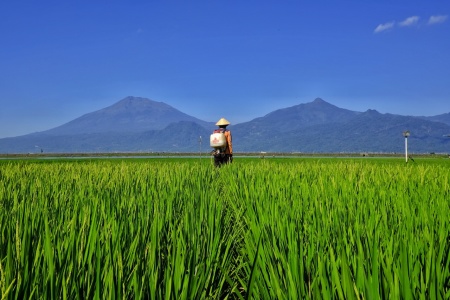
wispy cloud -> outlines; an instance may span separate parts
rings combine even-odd
[[[394,27],[395,23],[396,22],[387,22],[389,23],[380,24],[375,28],[374,32],[377,33],[388,30]]]
[[[420,17],[418,16],[411,16],[400,22],[398,22],[394,21],[381,24],[380,24],[375,28],[374,33],[378,33],[391,29],[398,26],[399,27],[407,27],[419,25]],[[443,23],[447,21],[448,17],[447,15],[432,15],[434,16],[430,16],[426,25],[432,25],[440,23]],[[426,22],[421,22],[422,24]]]
[[[430,25],[435,24],[442,23],[446,21],[448,17],[447,15],[437,15],[435,16],[430,16],[429,21],[428,19],[428,24]]]
[[[412,26],[418,23],[418,22],[420,18],[419,16],[412,16],[407,18],[403,21],[398,23],[400,24],[399,25],[403,27]]]

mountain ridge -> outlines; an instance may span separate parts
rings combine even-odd
[[[157,102],[146,98],[129,96],[110,106],[85,114],[80,117],[52,129],[40,132],[38,134],[65,135],[116,132],[139,132],[149,130],[159,130],[163,129],[171,123],[179,121],[192,121],[207,126],[209,123],[188,115],[163,102]]]
[[[412,152],[450,152],[450,138],[445,138],[450,132],[450,113],[429,117],[419,117],[383,114],[371,109],[361,112],[340,108],[317,97],[313,101],[279,109],[249,121],[228,126],[232,132],[234,151],[241,152],[268,151],[273,152],[401,152],[403,148],[402,130],[411,130],[410,142]],[[209,151],[208,137],[215,127],[214,122],[208,122],[188,115],[163,102],[154,101],[146,98],[129,96],[107,107],[81,116],[60,126],[44,131],[17,137],[0,139],[0,153],[22,153],[37,152],[36,146],[47,152],[56,153],[83,152],[200,152],[203,142],[203,151]]]
[[[291,130],[297,130],[309,126],[332,122],[344,122],[360,113],[358,112],[340,108],[329,103],[320,98],[317,98],[313,101],[308,103],[304,103],[285,108],[279,109],[269,113],[262,117],[256,118],[247,122],[237,124],[241,129],[239,130],[253,130],[258,129],[262,131],[272,131],[275,127],[277,132],[285,132]]]

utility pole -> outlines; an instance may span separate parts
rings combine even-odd
[[[405,160],[407,164],[408,161],[408,145],[407,141],[409,136],[410,136],[410,131],[407,130],[403,132],[403,136],[405,137]]]

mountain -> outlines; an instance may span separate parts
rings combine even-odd
[[[280,109],[270,113],[263,117],[257,118],[249,122],[240,124],[240,127],[245,128],[246,130],[255,129],[264,130],[268,129],[272,131],[275,127],[277,131],[282,132],[299,129],[309,126],[331,123],[341,123],[345,122],[359,114],[358,112],[348,110],[337,107],[317,97],[313,102],[298,105],[286,108]]]
[[[198,119],[181,112],[167,104],[150,100],[145,98],[135,97],[129,96],[110,106],[94,112],[86,114],[65,124],[55,128],[39,133],[41,135],[71,135],[82,134],[105,133],[133,133],[151,130],[159,130],[163,129],[174,122],[183,121],[188,121],[196,123],[204,127],[209,127],[213,124]]]
[[[450,125],[450,113],[444,113],[446,114],[441,114],[436,116],[426,117],[418,117],[420,118],[431,121],[444,123],[445,124]]]
[[[209,151],[209,140],[207,145],[206,141],[211,131],[194,122],[186,121],[182,121],[173,123],[161,130],[152,130],[140,132],[116,132],[96,133],[57,135],[34,134],[18,137],[0,139],[0,153],[38,153],[41,149],[46,153],[78,153],[89,152],[93,153],[112,152],[198,152],[200,147],[199,139],[202,135],[202,145],[203,151]]]
[[[250,133],[236,137],[236,144],[243,144],[243,151],[288,152],[328,152],[332,153],[341,152],[347,153],[356,152],[370,152],[401,153],[404,149],[404,142],[403,131],[407,129],[412,133],[409,139],[410,150],[417,153],[446,152],[450,150],[450,139],[443,137],[446,133],[450,132],[450,127],[442,123],[428,121],[416,118],[389,114],[382,114],[374,110],[369,110],[343,122],[332,122],[309,126],[299,130],[293,130],[282,134],[278,133],[268,139],[262,137],[256,138]]]
[[[244,123],[241,123],[233,127],[234,136],[242,136],[246,138],[259,140],[260,136],[280,134],[292,131],[300,130],[306,127],[331,123],[343,123],[358,115],[359,112],[339,108],[317,97],[315,100],[311,102],[277,110],[266,115]]]
[[[233,136],[233,147],[235,152],[304,152],[308,153],[365,152],[402,153],[404,149],[403,130],[410,130],[409,149],[410,153],[446,153],[450,151],[450,138],[445,137],[450,134],[449,113],[432,117],[418,117],[389,114],[382,114],[374,110],[358,112],[340,108],[318,98],[311,102],[276,110],[264,116],[242,123],[229,126]],[[203,121],[183,113],[167,104],[137,97],[128,97],[108,107],[82,116],[58,127],[45,131],[17,137],[0,139],[0,153],[37,153],[41,149],[46,153],[119,152],[210,152],[209,135],[215,127],[214,123]]]

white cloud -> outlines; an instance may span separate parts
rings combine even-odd
[[[409,17],[403,21],[399,23],[399,25],[404,27],[408,26],[412,26],[418,23],[418,22],[420,18],[419,16],[413,16]]]
[[[446,15],[437,15],[435,16],[431,16],[429,19],[428,24],[433,24],[442,23],[446,21],[448,16]]]
[[[390,29],[394,27],[395,22],[389,22],[387,23],[386,23],[378,25],[374,31],[376,33],[377,33]]]
[[[398,22],[394,21],[381,24],[380,24],[375,28],[374,33],[378,33],[394,28],[395,26],[404,27],[408,27],[412,26],[419,25],[420,16],[411,16],[400,22]],[[430,25],[446,22],[448,17],[447,15],[435,15],[429,17],[427,24]],[[425,22],[421,22],[422,24]]]

